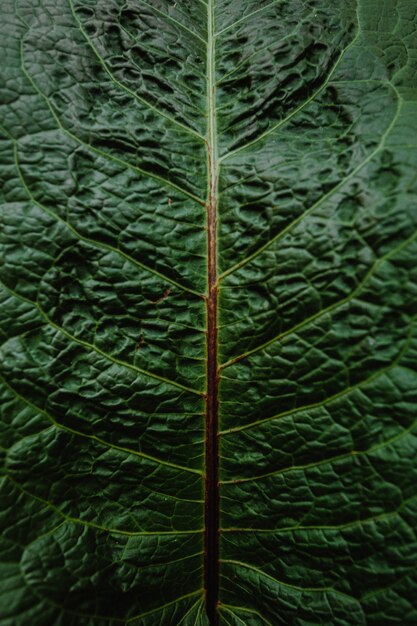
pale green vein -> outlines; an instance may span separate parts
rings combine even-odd
[[[223,623],[227,626],[233,626],[229,620],[225,617],[225,616],[223,611],[222,619],[222,623]],[[245,626],[247,625],[243,622],[243,621],[239,620]],[[221,611],[221,605],[219,608],[219,611]]]
[[[130,95],[139,102],[155,112],[162,117],[166,119],[171,123],[178,126],[190,134],[202,141],[204,141],[204,137],[191,128],[178,121],[156,107],[133,91],[118,80],[110,70],[107,64],[86,32],[81,21],[77,15],[73,4],[73,0],[68,0],[72,15],[76,23],[86,42],[92,50],[103,69],[110,79],[113,84]]]
[[[1,127],[3,131],[9,138],[13,144],[14,159],[18,175],[24,189],[32,203],[48,214],[56,220],[63,224],[81,241],[83,241],[97,248],[108,251],[120,256],[132,264],[156,276],[165,282],[171,284],[179,289],[190,293],[200,298],[204,297],[202,294],[178,282],[155,269],[137,260],[120,249],[109,244],[103,243],[83,235],[68,221],[64,219],[56,213],[38,201],[33,195],[28,185],[21,169],[18,150],[18,144],[17,140],[10,136],[6,129]]]
[[[218,86],[222,84],[249,62],[252,59],[256,57],[256,56],[265,52],[265,50],[272,51],[271,43],[266,44],[268,45],[262,47],[258,47],[254,52],[245,58],[231,70],[222,76],[217,82]],[[274,42],[277,46],[281,46],[283,42],[289,39],[296,34],[299,27],[298,24],[293,30],[279,40],[279,42]]]
[[[197,624],[198,626],[198,622],[200,618],[201,613],[205,605],[204,601],[201,601],[197,611],[197,613],[195,617],[194,624]]]
[[[158,9],[144,0],[139,0],[139,2],[146,6],[154,12],[160,15],[166,19],[174,23],[183,30],[199,40],[207,47],[207,42],[200,35],[189,28],[184,24],[176,19],[172,15],[163,12]],[[204,139],[203,137],[199,135],[200,138]]]
[[[37,598],[48,605],[59,610],[65,614],[72,615],[93,620],[99,619],[107,623],[119,623],[125,625],[132,622],[152,614],[160,612],[169,607],[189,598],[201,593],[200,589],[175,599],[158,607],[158,608],[139,614],[128,619],[124,618],[106,616],[95,613],[93,614],[89,614],[64,607],[57,602],[48,597],[44,597],[39,591],[35,589],[27,579],[27,578],[20,562],[18,564],[21,577],[28,590]]]
[[[374,590],[370,592],[366,593],[359,598],[361,602],[367,601],[368,599],[373,597],[382,593],[386,593],[388,591],[392,591],[398,585],[411,576],[415,577],[415,567],[413,567],[411,571],[408,572],[402,576],[390,585]]]
[[[20,46],[21,62],[21,69],[24,74],[36,92],[45,102],[58,127],[63,133],[74,141],[106,159],[117,163],[126,168],[158,181],[164,186],[172,188],[197,202],[201,205],[205,206],[205,201],[199,198],[189,191],[166,179],[158,175],[141,168],[126,161],[114,155],[104,151],[84,141],[66,128],[62,123],[58,115],[47,96],[40,90],[34,80],[26,69],[24,59],[24,40],[22,37]]]
[[[294,465],[270,472],[264,474],[241,479],[222,480],[220,484],[237,484],[255,481],[295,471],[303,471],[349,459],[355,459],[359,457],[365,457],[380,449],[387,447],[412,433],[416,427],[417,423],[417,418],[411,425],[400,433],[389,439],[374,445],[366,450],[354,450],[318,461],[302,465]]]
[[[356,34],[350,43],[342,50],[333,66],[329,72],[327,78],[319,88],[307,99],[299,106],[292,111],[291,113],[271,127],[255,139],[223,155],[220,160],[223,161],[229,158],[239,152],[243,151],[261,141],[269,135],[278,130],[287,123],[295,116],[305,108],[322,93],[329,84],[333,76],[337,70],[343,58],[346,54],[356,43],[361,32],[357,30]]]
[[[271,622],[270,622],[263,616],[258,612],[252,609],[247,608],[228,604],[229,603],[223,603],[222,601],[221,605],[221,609],[230,610],[230,612],[237,611],[245,612],[249,613],[258,617],[268,626],[272,626]],[[234,613],[233,613],[235,617],[239,617]]]
[[[309,208],[302,213],[286,227],[275,236],[247,257],[243,259],[221,274],[220,280],[244,266],[262,253],[272,245],[281,239],[309,215],[322,205],[330,198],[341,189],[373,159],[378,154],[382,151],[385,146],[385,142],[398,119],[400,114],[402,104],[402,100],[397,90],[391,86],[397,97],[397,108],[392,120],[382,137],[380,142],[376,148],[355,168],[343,179]]]
[[[254,11],[247,15],[245,15],[233,23],[219,31],[215,33],[216,38],[217,37],[245,21],[246,21],[258,14],[265,11],[275,5],[280,4],[284,4],[284,0],[274,0],[269,4]]]
[[[58,507],[49,501],[30,492],[8,474],[4,476],[21,492],[32,499],[40,502],[55,512],[65,520],[70,523],[90,528],[97,531],[115,535],[131,537],[150,536],[170,536],[183,535],[200,534],[204,532],[204,529],[190,530],[155,531],[129,531],[111,528],[71,516],[65,513]]]
[[[268,534],[294,533],[299,532],[306,532],[318,530],[323,531],[335,531],[337,532],[369,524],[373,524],[387,520],[399,516],[403,510],[411,503],[417,500],[417,495],[402,501],[401,505],[395,510],[341,524],[325,525],[321,524],[307,525],[298,524],[293,526],[280,527],[272,529],[233,527],[231,528],[222,528],[220,532],[228,534],[241,533]]]
[[[145,453],[111,443],[95,435],[89,435],[65,425],[59,422],[45,410],[35,404],[15,390],[7,380],[0,374],[0,379],[7,388],[22,402],[26,404],[38,413],[42,414],[48,420],[52,423],[54,427],[77,436],[94,441],[104,446],[121,452],[148,460],[154,463],[172,468],[181,471],[193,473],[199,475],[203,473],[199,470],[182,466]]]
[[[202,599],[200,597],[190,608],[183,616],[179,622],[178,622],[177,626],[181,626],[181,624],[183,624],[185,619],[189,616],[200,603],[202,603]],[[198,618],[198,613],[197,616]]]
[[[150,372],[135,365],[121,360],[105,352],[96,346],[75,336],[51,320],[39,303],[29,299],[16,292],[5,284],[1,283],[5,290],[18,299],[32,304],[39,312],[39,313],[48,325],[60,332],[69,339],[75,343],[82,346],[88,350],[98,354],[108,361],[125,368],[141,374],[145,376],[175,387],[187,392],[200,396],[204,396],[204,392],[193,389],[154,373]]]
[[[200,117],[201,114],[201,110],[198,105],[193,104],[195,99],[200,100],[201,93],[192,88],[191,83],[184,83],[183,86],[184,90],[191,96],[191,102],[189,98],[186,103],[187,107],[197,112]],[[159,53],[158,49],[151,46],[146,45],[142,42],[136,37],[124,26],[120,25],[122,30],[130,40],[135,42],[141,46],[144,49],[152,53],[152,54]],[[133,59],[130,59],[132,65],[140,71],[141,73],[143,68]],[[205,75],[196,69],[196,76],[205,79]],[[181,99],[181,104],[183,101]]]
[[[325,400],[307,405],[296,407],[287,411],[241,426],[220,431],[220,435],[225,435],[249,429],[271,421],[278,420],[291,415],[326,406],[332,403],[356,390],[361,389],[366,386],[375,381],[398,365],[408,349],[412,338],[413,326],[411,322],[408,337],[403,347],[394,361],[385,367],[377,371],[365,379],[340,391],[333,395],[326,398]]]
[[[161,611],[168,607],[172,606],[173,604],[177,604],[182,601],[195,596],[202,593],[202,588],[195,591],[180,597],[155,609],[146,612],[136,616],[127,619],[126,624],[127,624],[133,621]]]
[[[160,496],[162,500],[171,500],[196,504],[202,504],[205,500],[197,499],[181,498],[170,493],[157,491],[159,490],[147,486],[142,481],[141,486],[144,491],[148,492],[152,495]],[[40,437],[55,427],[51,425],[51,426],[34,434],[27,435],[16,442],[8,449],[6,451],[4,462],[5,467],[7,470],[10,455],[13,451],[14,446],[19,447],[25,439],[33,439],[36,437]],[[96,477],[92,469],[88,472],[69,472],[65,477],[74,478],[79,478],[84,479],[88,476]],[[94,458],[93,466],[99,463],[99,458],[98,456]],[[14,480],[10,474],[8,474],[11,480]],[[150,477],[152,477],[151,473]],[[18,484],[16,480],[16,484]]]
[[[257,568],[244,562],[228,559],[221,559],[221,563],[232,565],[253,571],[257,575],[269,580],[277,585],[292,589],[301,593],[310,592],[320,593],[327,592],[346,598],[352,601],[358,602],[356,598],[334,588],[330,586],[318,587],[303,587],[279,580]]]
[[[141,564],[140,568],[142,572],[145,570],[150,570],[156,568],[161,568],[162,565],[165,566],[181,563],[190,559],[194,559],[203,555],[205,553],[202,551],[195,553],[184,556],[180,558],[165,561],[161,564],[160,562],[145,564]],[[125,561],[125,557],[123,553],[123,556],[116,562],[122,563]],[[128,540],[125,547],[124,552],[125,553],[126,549],[129,544],[129,540]]]
[[[307,326],[318,319],[337,309],[341,308],[350,302],[359,295],[364,287],[376,273],[381,264],[389,260],[413,242],[417,237],[417,231],[393,249],[374,261],[374,262],[369,270],[351,293],[351,294],[340,300],[319,311],[288,330],[284,331],[260,345],[231,359],[220,366],[220,369],[224,369],[235,363],[248,357],[256,353],[281,340],[287,336],[295,333]]]

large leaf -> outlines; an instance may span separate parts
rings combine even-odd
[[[2,285],[2,448],[4,455],[1,515],[0,626],[200,626],[413,625],[417,624],[417,471],[415,426],[417,402],[417,340],[413,334],[417,303],[417,4],[412,0],[119,0],[2,0],[1,39]]]

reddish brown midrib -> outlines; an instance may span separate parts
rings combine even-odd
[[[219,172],[216,96],[215,47],[215,21],[214,0],[207,0],[207,15],[208,19],[207,36],[207,140],[206,138],[208,184],[206,208],[207,212],[207,252],[208,256],[207,275],[207,361],[205,447],[205,539],[204,575],[206,610],[210,626],[218,626],[219,574],[219,426],[219,398],[218,339],[217,316],[218,296],[217,249],[218,186]]]
[[[211,626],[217,626],[218,622],[219,568],[219,453],[218,432],[219,428],[218,417],[219,408],[218,397],[219,380],[218,357],[217,301],[218,297],[217,274],[217,244],[216,240],[217,230],[217,204],[215,174],[211,170],[210,194],[207,206],[208,279],[208,293],[206,302],[207,312],[207,385],[205,439],[205,580],[206,610]],[[210,161],[212,156],[210,145],[208,149]]]

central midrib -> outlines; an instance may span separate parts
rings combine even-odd
[[[208,0],[207,57],[207,156],[208,184],[206,205],[207,213],[207,246],[208,252],[207,275],[207,295],[206,299],[207,317],[207,378],[205,440],[205,557],[204,568],[206,611],[211,626],[218,626],[219,569],[219,492],[218,397],[219,382],[217,313],[218,297],[217,246],[218,181],[219,175],[219,167],[216,120],[215,52],[214,7],[215,0]]]

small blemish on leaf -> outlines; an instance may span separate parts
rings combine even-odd
[[[150,302],[154,304],[158,304],[168,297],[170,294],[172,290],[172,288],[170,287],[168,287],[159,298],[155,300],[149,299]]]

